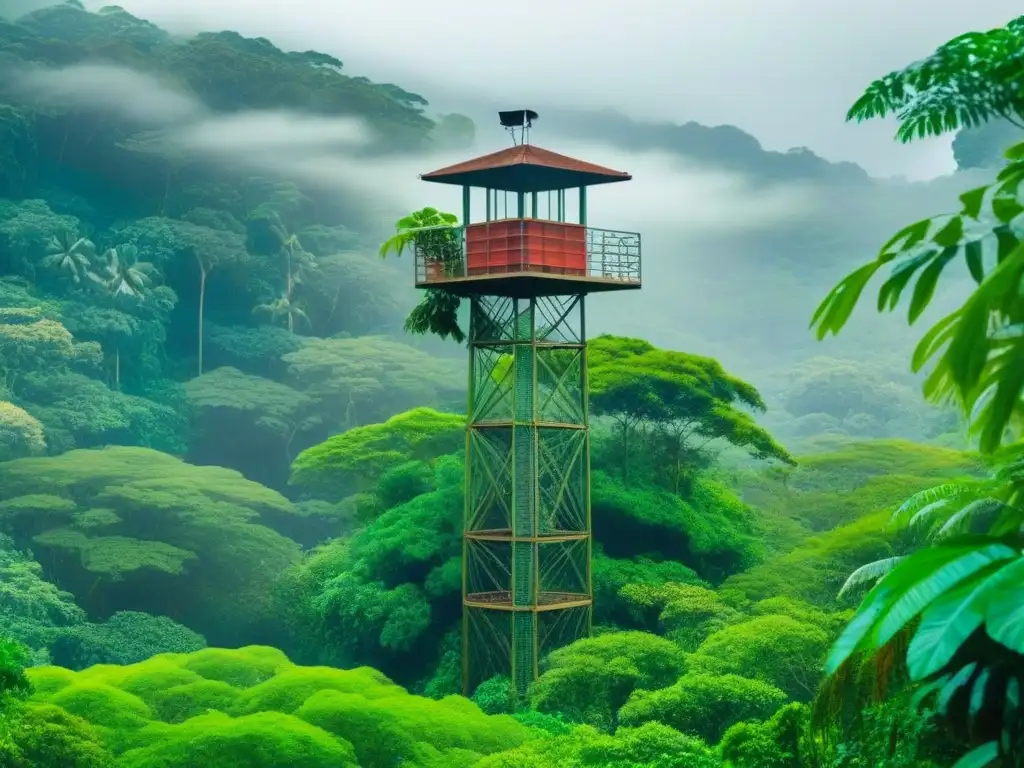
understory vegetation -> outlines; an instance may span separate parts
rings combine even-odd
[[[254,166],[206,163],[184,139],[219,118],[362,119],[372,130],[371,157],[473,145],[473,123],[459,114],[432,115],[424,97],[349,74],[339,60],[221,31],[181,40],[115,6],[91,13],[74,0],[0,22],[0,67],[13,74],[0,90],[0,768],[551,768],[963,768],[1023,765],[1021,555],[1021,416],[1024,247],[1018,240],[1024,145],[1016,145],[995,185],[964,194],[961,214],[911,225],[825,299],[813,323],[820,336],[840,332],[873,272],[896,263],[877,304],[889,310],[909,291],[911,323],[922,314],[946,265],[962,259],[975,282],[962,307],[925,333],[912,364],[926,382],[882,364],[814,355],[785,373],[772,372],[774,410],[760,390],[713,359],[623,336],[601,335],[588,341],[594,613],[592,635],[547,654],[525,697],[510,697],[509,680],[494,676],[463,697],[460,646],[465,458],[465,348],[431,336],[462,338],[454,309],[433,296],[417,307],[402,260],[378,258],[422,226],[454,219],[429,207],[398,220],[398,235],[373,228],[359,199]],[[1020,22],[953,42],[921,64],[873,84],[850,117],[898,114],[904,140],[1020,114]],[[119,77],[125,104],[75,85],[97,77]],[[129,98],[140,81],[162,105],[163,123]],[[954,110],[940,101],[953,84],[973,99]]]

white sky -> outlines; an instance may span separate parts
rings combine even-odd
[[[647,118],[712,125],[733,124],[755,135],[768,150],[804,146],[829,159],[857,161],[874,175],[928,178],[953,168],[948,139],[903,147],[894,142],[890,124],[843,125],[845,111],[871,79],[931,53],[935,46],[965,31],[1003,25],[1022,11],[1016,0],[861,0],[855,3],[832,0],[621,0],[433,0],[425,5],[404,0],[289,0],[285,3],[252,0],[120,0],[125,9],[174,30],[233,29],[250,36],[263,36],[288,49],[317,49],[341,57],[349,73],[392,82],[455,107],[460,95],[506,99],[511,106],[531,106],[558,101],[584,106],[617,107]],[[90,8],[106,4],[110,0],[92,0]]]

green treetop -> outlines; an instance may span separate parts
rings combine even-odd
[[[756,458],[771,458],[794,464],[792,457],[742,408],[763,412],[765,406],[760,394],[752,385],[727,373],[716,360],[680,352],[659,349],[644,340],[601,335],[588,343],[588,365],[591,405],[595,414],[613,418],[621,441],[621,467],[624,478],[629,476],[631,453],[637,450],[637,438],[642,432],[652,439],[649,443],[659,456],[669,487],[678,491],[681,483],[703,459],[702,451],[716,439],[744,448]]]

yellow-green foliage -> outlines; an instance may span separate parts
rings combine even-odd
[[[974,454],[899,440],[833,442],[830,452],[801,457],[799,467],[790,474],[767,472],[745,475],[742,480],[743,499],[758,508],[764,538],[777,555],[724,582],[721,595],[729,601],[759,600],[775,596],[789,596],[827,607],[836,607],[836,594],[850,572],[866,562],[890,556],[903,545],[900,533],[889,524],[892,512],[911,494],[951,479],[979,474],[983,468]]]
[[[0,721],[0,765],[4,768],[114,768],[114,757],[102,744],[98,732],[88,722],[53,704],[34,704],[24,708],[18,708],[16,716],[9,716]]]
[[[720,675],[735,674],[769,683],[784,691],[791,698],[809,702],[815,695],[826,650],[834,638],[819,622],[803,621],[787,615],[762,615],[724,627],[708,637],[687,661],[690,672]]]
[[[212,710],[219,711],[229,710],[236,701],[239,694],[238,689],[224,682],[213,680],[199,679],[154,692],[151,698],[152,709],[159,720],[169,723],[178,723]]]
[[[52,667],[34,668],[29,673],[35,689],[31,705],[54,705],[88,723],[98,734],[104,748],[117,756],[119,768],[189,768],[199,763],[224,768],[394,768],[456,768],[473,765],[484,755],[516,748],[535,733],[509,716],[487,716],[466,699],[452,697],[439,701],[414,696],[370,668],[346,670],[294,665],[277,649],[252,646],[235,650],[211,648],[188,654],[162,654],[129,666],[98,665],[77,673]]]
[[[44,697],[51,696],[74,682],[78,679],[76,673],[64,668],[52,667],[38,667],[30,670],[30,677],[34,691],[37,696]]]
[[[673,684],[685,670],[684,651],[669,640],[644,632],[614,632],[582,640],[552,652],[546,661],[547,669],[530,689],[530,705],[540,712],[561,714],[575,721],[607,729],[614,725],[617,711],[636,688],[655,689]]]
[[[277,649],[261,646],[249,646],[243,655],[233,650],[210,648],[185,656],[180,664],[183,668],[205,679],[218,681],[242,688],[248,688],[259,684],[270,679],[282,668],[290,665],[286,655]]]
[[[717,743],[726,729],[737,722],[765,719],[773,714],[786,700],[786,694],[771,684],[731,674],[713,675],[688,673],[671,686],[653,691],[635,691],[619,713],[619,720],[623,725],[636,726],[653,721],[699,737],[710,743]]]
[[[549,739],[531,741],[519,748],[482,759],[473,768],[608,768],[720,768],[722,763],[715,753],[699,739],[679,732],[660,723],[648,723],[636,728],[621,728],[613,735],[605,734],[589,727],[580,727],[570,734]]]
[[[893,556],[893,531],[890,525],[891,511],[883,510],[866,516],[855,522],[807,539],[789,553],[771,559],[725,581],[719,592],[726,601],[742,603],[748,600],[760,600],[775,596],[785,596],[804,600],[825,607],[837,607],[837,594],[843,583],[852,571],[867,562]]]
[[[801,703],[792,703],[780,709],[768,720],[761,722],[749,721],[735,724],[726,731],[719,745],[722,756],[735,768],[795,768],[806,763],[800,759],[808,755],[804,744],[809,708]]]
[[[291,713],[301,707],[309,697],[318,692],[328,690],[344,693],[359,694],[363,699],[386,697],[403,690],[367,667],[350,670],[340,670],[328,667],[295,667],[283,671],[269,679],[244,691],[238,699],[236,710],[243,713],[262,711],[281,711]]]
[[[212,712],[188,720],[171,729],[153,727],[153,744],[124,752],[119,761],[120,768],[173,768],[205,764],[221,768],[282,768],[296,766],[307,768],[358,768],[351,744],[302,721],[284,714],[271,712],[233,718],[218,712]]]
[[[766,471],[746,474],[740,483],[744,501],[771,515],[795,520],[809,531],[820,531],[857,520],[866,514],[899,505],[911,494],[947,479],[979,474],[983,470],[978,458],[974,454],[901,440],[890,439],[869,441],[836,440],[825,452],[800,456],[798,467],[790,472]]]
[[[0,400],[0,460],[4,460],[42,453],[46,448],[46,444],[43,426],[39,421],[23,409],[9,402]]]
[[[699,585],[672,583],[657,585],[633,583],[623,586],[619,596],[628,603],[633,617],[645,626],[658,629],[685,650],[692,651],[712,632],[739,616],[736,610],[722,601],[715,591]]]
[[[300,453],[293,463],[291,482],[305,489],[331,490],[337,488],[341,480],[348,478],[364,483],[372,483],[388,470],[412,459],[429,459],[459,450],[464,442],[465,416],[440,412],[430,408],[420,407],[393,416],[383,423],[359,426],[337,435]]]
[[[62,708],[71,714],[81,717],[96,726],[119,730],[142,727],[152,718],[152,712],[142,699],[111,685],[95,682],[82,681],[70,684],[45,700]]]

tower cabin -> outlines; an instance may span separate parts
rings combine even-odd
[[[641,288],[640,234],[589,227],[587,215],[588,187],[631,180],[631,175],[570,157],[526,143],[529,118],[537,115],[529,111],[501,112],[503,126],[522,129],[523,143],[419,176],[423,181],[462,186],[462,224],[445,238],[420,238],[415,250],[417,288],[441,288],[461,296],[486,295],[516,297],[577,294]],[[486,189],[486,201],[483,212],[471,211],[472,188]],[[575,192],[577,221],[567,220],[567,193]]]

